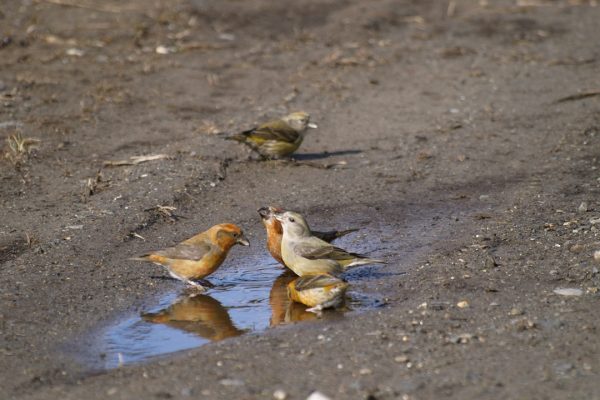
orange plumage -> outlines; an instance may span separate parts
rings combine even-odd
[[[151,252],[140,257],[134,258],[134,260],[149,261],[162,266],[168,270],[171,276],[194,286],[201,286],[196,280],[202,279],[216,271],[226,258],[230,249],[236,244],[249,245],[241,229],[236,225],[228,223],[223,223],[215,226],[180,243],[173,247]]]

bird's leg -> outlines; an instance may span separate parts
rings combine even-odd
[[[189,280],[184,281],[192,288],[199,291],[203,292],[206,291],[206,288],[199,283],[195,281]]]
[[[213,288],[216,286],[209,281],[204,279],[197,279],[193,281],[198,285],[204,286],[208,288]]]
[[[312,312],[318,315],[321,315],[323,309],[323,305],[321,304],[319,304],[315,306],[310,308],[306,309],[307,312]]]

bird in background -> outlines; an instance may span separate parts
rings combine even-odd
[[[236,224],[225,223],[219,224],[176,245],[162,250],[153,251],[131,260],[148,261],[166,268],[172,277],[203,290],[205,289],[198,281],[215,272],[224,261],[232,247],[236,244],[246,246],[250,244],[241,230]]]
[[[268,250],[274,259],[283,265],[285,265],[281,253],[281,245],[283,233],[283,229],[280,221],[275,218],[275,213],[284,213],[283,209],[272,206],[262,207],[258,210],[267,233],[267,246]],[[359,229],[348,229],[339,231],[335,230],[322,232],[316,231],[311,231],[312,234],[322,240],[329,242],[353,232],[357,231]]]
[[[373,259],[361,254],[353,253],[332,245],[312,234],[306,220],[298,213],[290,211],[275,214],[275,218],[281,222],[283,230],[281,249],[282,258],[286,266],[299,276],[325,274],[340,274],[350,267],[360,265],[376,263],[386,263],[382,260]]]
[[[264,158],[269,159],[278,159],[288,157],[298,149],[302,142],[308,128],[317,128],[316,124],[310,122],[310,115],[305,112],[295,112],[278,119],[269,121],[259,126],[234,135],[226,136],[225,139],[230,140],[234,140],[245,144]]]
[[[289,298],[294,301],[301,303],[309,307],[306,311],[313,312],[319,312],[324,309],[331,308],[337,308],[343,304],[346,291],[349,285],[346,281],[328,274],[320,274],[316,275],[306,275],[298,278],[290,282],[287,287]]]

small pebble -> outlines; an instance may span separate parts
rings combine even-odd
[[[237,379],[229,379],[225,378],[227,379],[222,379],[218,382],[222,385],[225,386],[242,386],[244,385],[244,381]]]
[[[574,244],[569,248],[569,252],[570,251],[574,253],[579,253],[584,250],[584,246],[580,244]]]
[[[588,203],[586,202],[581,202],[577,210],[580,213],[584,213],[588,211]]]
[[[83,50],[75,48],[70,48],[66,50],[66,54],[70,56],[82,57],[85,53]]]
[[[308,396],[306,400],[331,400],[329,397],[318,391],[315,391]]]
[[[396,356],[394,359],[395,362],[401,363],[405,363],[409,361],[409,357],[408,357],[404,355],[399,355],[401,356]]]
[[[556,294],[564,296],[579,296],[583,295],[583,290],[582,290],[578,288],[558,288],[553,291]]]
[[[518,308],[515,307],[510,310],[509,315],[513,316],[517,316],[525,314],[524,313],[524,311]]]
[[[372,370],[368,368],[363,368],[359,370],[359,374],[362,375],[370,375],[372,372]]]
[[[596,250],[594,253],[593,257],[596,262],[600,263],[600,250]]]
[[[276,400],[283,400],[287,399],[287,393],[283,390],[279,389],[274,391],[273,396]]]
[[[173,53],[177,50],[173,47],[169,47],[162,45],[160,45],[156,47],[155,52],[158,54],[164,55],[168,54]]]
[[[468,308],[469,306],[469,305],[468,301],[464,300],[462,301],[461,301],[457,303],[457,307],[462,308]]]

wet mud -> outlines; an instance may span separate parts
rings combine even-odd
[[[600,180],[599,58],[596,39],[600,9],[594,0],[413,1],[409,0],[345,1],[127,1],[42,0],[2,3],[0,14],[0,399],[265,398],[305,399],[315,390],[333,399],[399,399],[596,398],[599,363],[597,303],[600,295]],[[322,319],[287,300],[284,288],[291,278],[269,258],[257,208],[272,205],[300,211],[316,230],[359,228],[336,243],[344,248],[387,260],[387,264],[356,267],[343,276],[350,284],[345,311],[324,313]],[[233,249],[221,268],[208,278],[216,287],[193,297],[159,268],[127,260],[148,250],[167,247],[222,221],[242,225],[252,247]],[[293,162],[260,162],[242,145],[222,140],[222,134],[241,131],[275,117],[303,109],[319,127],[307,135]]]

